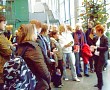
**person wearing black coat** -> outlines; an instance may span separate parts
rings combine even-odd
[[[104,34],[104,27],[103,26],[99,24],[98,26],[97,24],[95,28],[96,30],[97,37],[94,38],[94,46],[92,46],[90,47],[94,49],[94,56],[95,64],[95,68],[97,79],[97,85],[94,86],[99,88],[98,89],[98,90],[102,90],[103,82],[103,74],[102,73],[104,65],[106,61],[106,54],[108,50],[108,39]]]

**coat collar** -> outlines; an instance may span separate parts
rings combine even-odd
[[[0,29],[0,34],[3,34],[3,30]]]
[[[35,49],[37,45],[38,47],[38,43],[33,41],[26,41],[18,45],[26,45],[24,46],[30,45],[34,47]]]

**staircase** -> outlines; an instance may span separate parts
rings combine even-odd
[[[47,4],[45,3],[43,3],[45,11],[46,15],[47,14],[49,21],[50,24],[59,24],[59,20],[55,19],[51,10],[49,10],[49,8]]]

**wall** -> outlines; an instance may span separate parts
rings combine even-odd
[[[15,28],[20,26],[22,23],[28,23],[29,21],[29,13],[28,4],[28,0],[15,0],[15,4],[14,2],[15,8]]]
[[[7,24],[11,24],[14,25],[14,30],[18,28],[21,24],[28,23],[29,21],[29,13],[28,4],[28,0],[15,0],[11,1],[7,1],[6,4],[7,7],[6,12]]]

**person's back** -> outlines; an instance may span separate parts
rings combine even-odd
[[[37,82],[35,76],[28,67],[24,59],[23,60],[24,53],[27,49],[28,48],[27,46],[25,47],[24,48],[19,56],[14,56],[16,57],[12,58],[4,64],[3,74],[4,76],[4,85],[3,89],[6,90],[17,90],[15,89],[20,90],[28,90],[26,89],[30,90],[34,90]]]
[[[18,43],[18,47],[19,47],[16,53],[17,53],[18,56],[24,48],[25,46],[29,46],[28,47],[23,57],[25,61],[26,62],[28,67],[29,67],[32,72],[36,77],[38,81],[37,85],[36,86],[35,90],[42,90],[49,89],[50,79],[50,74],[44,61],[44,59],[40,48],[36,42],[36,38],[37,39],[34,29],[35,31],[34,26],[35,25],[29,24],[25,24],[27,25],[22,25],[20,29],[19,31],[18,29],[18,35],[17,33],[18,37],[18,40],[17,38]],[[24,36],[21,38],[19,37]]]
[[[46,43],[44,38],[41,33],[43,31],[47,32],[47,25],[44,24],[44,26],[40,21],[36,20],[31,20],[30,23],[35,25],[35,31],[36,29],[35,33],[39,36],[36,36],[37,38],[36,42],[38,43],[41,49],[42,53],[44,57],[44,60],[48,67],[49,68],[51,61],[50,62],[50,57],[48,55],[48,46],[50,46],[46,44],[48,43]]]

